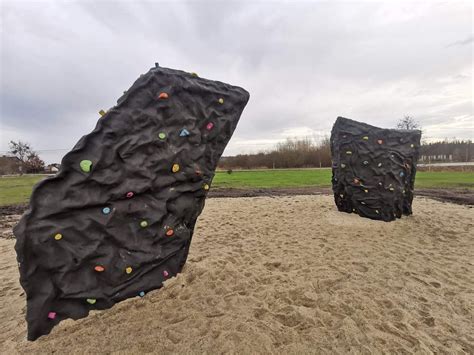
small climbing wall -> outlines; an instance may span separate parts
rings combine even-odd
[[[157,66],[141,76],[118,101],[116,106],[106,112],[101,109],[97,126],[91,133],[83,137],[63,159],[60,172],[55,176],[40,182],[35,188],[31,197],[30,207],[14,230],[22,286],[27,294],[28,339],[32,340],[50,332],[54,325],[66,318],[76,319],[87,316],[90,310],[107,308],[126,298],[145,295],[148,291],[161,287],[164,281],[180,272],[186,260],[196,220],[201,212],[219,159],[231,137],[249,97],[244,89],[219,82],[200,78],[195,74]]]
[[[338,117],[333,127],[331,136],[332,168],[333,174],[332,183],[335,200],[338,210],[350,213],[354,212],[361,216],[379,220],[391,221],[402,216],[412,214],[412,203],[417,160],[418,160],[421,132],[417,130],[405,130],[383,129],[341,117]]]

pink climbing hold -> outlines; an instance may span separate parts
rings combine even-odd
[[[56,317],[56,312],[49,312],[48,314],[48,318],[51,319],[55,319]]]
[[[215,125],[211,122],[210,122],[206,125],[206,129],[210,131],[214,126]]]
[[[163,273],[164,277],[168,277],[169,275],[168,271],[164,270]]]
[[[130,191],[131,192],[127,192],[126,197],[128,198],[132,198],[134,195],[134,193]]]

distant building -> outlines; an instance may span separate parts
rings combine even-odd
[[[0,155],[0,175],[8,175],[21,174],[23,171],[23,164],[17,157],[11,156],[2,155],[1,157]]]
[[[58,172],[60,168],[60,164],[56,163],[52,163],[54,164],[50,164],[45,167],[45,172],[48,173],[56,173]]]

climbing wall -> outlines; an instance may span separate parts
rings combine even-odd
[[[20,281],[27,294],[28,339],[32,340],[50,332],[54,325],[66,318],[76,319],[87,316],[90,310],[107,308],[126,298],[145,295],[148,291],[161,287],[164,281],[180,272],[186,260],[197,218],[201,212],[219,159],[231,137],[249,97],[244,89],[219,82],[200,78],[195,74],[164,68],[157,66],[139,77],[129,90],[118,100],[117,105],[102,115],[95,129],[89,134],[81,138],[74,148],[64,157],[58,174],[39,183],[31,196],[30,207],[14,230],[20,273]]]
[[[417,160],[418,160],[421,134],[420,130],[405,130],[383,129],[341,117],[338,117],[333,127],[331,136],[332,168],[332,183],[335,200],[338,210],[378,220],[391,221],[402,216],[412,214],[412,203]]]

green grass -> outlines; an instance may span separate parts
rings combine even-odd
[[[213,180],[212,188],[273,188],[304,187],[308,186],[325,187],[330,186],[331,180],[331,169],[304,169],[286,170],[282,169],[280,170],[259,170],[235,171],[231,174],[221,171],[217,172]]]
[[[7,205],[23,203],[28,201],[33,187],[38,181],[42,180],[46,176],[40,175],[33,175],[29,176],[25,175],[20,177],[0,177],[0,205]]]
[[[235,171],[231,174],[221,171],[217,172],[213,181],[212,188],[284,188],[313,186],[318,187],[331,187],[331,169],[296,169],[294,170],[259,170]],[[461,188],[474,189],[474,172],[417,172],[415,188]],[[7,205],[27,202],[31,193],[33,185],[45,176],[23,176],[21,177],[8,177],[0,178],[0,205]]]

